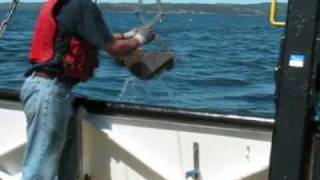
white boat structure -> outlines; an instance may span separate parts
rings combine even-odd
[[[260,180],[267,179],[270,154],[273,119],[218,114],[199,112],[183,109],[169,109],[111,102],[94,101],[83,98],[78,98],[78,104],[81,109],[77,117],[82,121],[82,147],[81,152],[82,160],[81,171],[83,179],[102,180],[166,180],[202,179],[207,180],[234,180],[238,179],[253,180]],[[0,90],[0,113],[1,117],[0,136],[0,171],[8,177],[13,177],[21,171],[20,165],[26,140],[25,134],[25,115],[18,100],[19,92]]]

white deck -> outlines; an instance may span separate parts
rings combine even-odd
[[[186,171],[193,170],[193,143],[196,142],[200,144],[200,170],[203,180],[234,180],[238,179],[255,180],[262,180],[267,179],[267,172],[270,152],[271,140],[271,132],[251,129],[229,128],[214,127],[212,128],[197,126],[188,126],[175,123],[147,120],[142,118],[119,116],[105,116],[82,113],[80,117],[83,121],[82,125],[83,143],[82,154],[83,158],[82,169],[83,177],[86,173],[91,176],[92,180],[140,180],[144,179],[151,180],[161,180],[165,179],[172,180],[184,180]],[[20,172],[20,163],[25,142],[25,118],[19,104],[10,104],[1,102],[0,105],[0,172],[5,173],[10,175],[14,175]]]

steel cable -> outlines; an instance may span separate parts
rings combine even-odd
[[[19,0],[12,0],[11,4],[10,5],[9,9],[4,20],[1,21],[0,28],[0,38],[2,37],[9,23],[13,16],[14,12],[15,12],[19,2]]]
[[[158,22],[160,21],[162,16],[163,16],[163,13],[161,4],[161,0],[156,0],[157,6],[157,13],[152,20],[148,22],[145,18],[142,13],[143,9],[142,7],[143,5],[143,0],[138,0],[137,5],[137,9],[136,7],[135,13],[138,17],[140,21],[144,24],[149,24],[147,25],[153,26]]]
[[[157,13],[156,14],[150,21],[146,21],[148,20],[143,16],[143,12],[144,0],[138,0],[137,5],[135,12],[135,13],[142,24],[151,26],[155,26],[156,24],[157,23],[161,21],[161,19],[164,15],[161,0],[155,0],[156,4]],[[168,46],[165,41],[161,38],[159,34],[157,34],[156,39],[160,46],[160,51],[167,52],[172,51],[172,50],[168,48]]]

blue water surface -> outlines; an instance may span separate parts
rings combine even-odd
[[[174,69],[151,81],[142,81],[135,78],[125,69],[117,66],[115,62],[104,52],[100,53],[101,66],[96,70],[95,78],[76,87],[75,92],[97,99],[128,102],[153,105],[186,108],[205,111],[247,114],[263,116],[272,116],[274,112],[273,96],[274,92],[274,68],[277,61],[279,50],[279,41],[283,30],[270,27],[267,16],[216,15],[212,14],[167,14],[155,29],[160,33],[162,41],[156,41],[146,49],[164,49],[163,44],[167,48],[174,50],[177,56],[177,63]],[[18,11],[4,36],[0,41],[0,88],[6,88],[19,89],[24,79],[23,74],[29,66],[27,56],[31,41],[32,33],[37,11]],[[104,14],[105,19],[112,32],[124,32],[139,24],[137,17],[130,13],[123,13],[109,12]],[[0,11],[0,18],[5,14]]]

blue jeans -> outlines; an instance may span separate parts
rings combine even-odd
[[[74,115],[74,111],[72,107],[73,98],[71,94],[72,86],[68,85],[57,80],[51,80],[32,75],[26,79],[21,90],[21,99],[27,119],[27,144],[22,165],[22,180],[74,180],[78,178],[79,170],[79,158],[80,156],[79,123]]]

